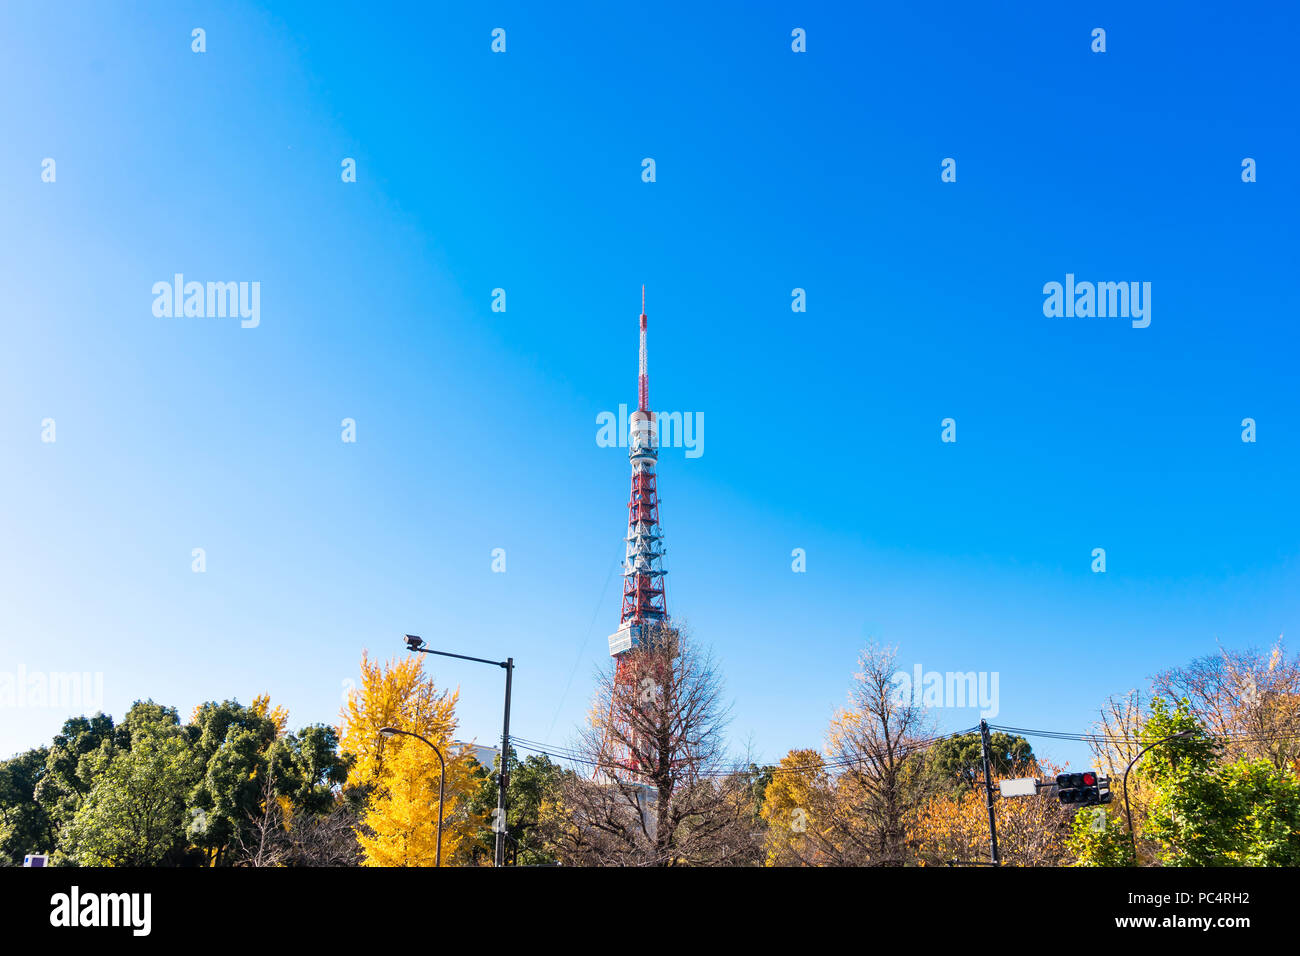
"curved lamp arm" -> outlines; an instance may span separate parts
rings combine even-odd
[[[383,727],[380,732],[385,736],[402,735],[416,738],[422,741],[432,749],[438,757],[441,766],[439,793],[438,822],[435,867],[441,867],[441,851],[445,789],[445,774],[446,768],[444,756],[439,748],[426,738],[420,734],[391,727]]]
[[[1192,738],[1194,731],[1188,730],[1173,734],[1155,741],[1142,749],[1129,763],[1125,770],[1123,778],[1123,786],[1125,809],[1133,856],[1134,865],[1137,866],[1137,851],[1127,786],[1128,773],[1141,757],[1156,746],[1172,740]]]

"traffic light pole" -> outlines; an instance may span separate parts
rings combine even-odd
[[[513,669],[513,657],[500,664],[506,671],[505,697],[499,785],[498,810],[496,823],[495,844],[495,866],[500,867],[505,866],[506,810],[506,799],[509,781],[509,727],[511,700],[511,689]]]
[[[993,788],[991,777],[990,744],[987,720],[981,719],[980,724],[984,778],[986,794],[986,802],[990,833],[991,858],[992,864],[996,866],[1000,865],[995,819]]]

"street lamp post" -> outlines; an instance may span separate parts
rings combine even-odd
[[[1128,826],[1135,867],[1138,862],[1138,858],[1134,831],[1127,787],[1127,780],[1129,772],[1139,759],[1150,750],[1163,743],[1178,739],[1187,739],[1194,736],[1194,731],[1187,730],[1157,740],[1143,748],[1129,763],[1124,772],[1123,781],[1124,801]]]
[[[494,824],[495,840],[494,865],[500,867],[505,865],[506,796],[509,779],[508,757],[509,749],[509,729],[513,667],[513,658],[508,658],[503,662],[429,649],[420,636],[407,634],[404,638],[409,650],[414,651],[493,665],[506,670],[504,714],[502,735],[498,806]]]
[[[437,836],[435,867],[441,867],[441,850],[445,788],[445,759],[440,749],[425,737],[420,734],[391,727],[383,727],[380,732],[386,736],[401,735],[413,737],[422,741],[432,749],[439,758],[441,770],[440,777]]]

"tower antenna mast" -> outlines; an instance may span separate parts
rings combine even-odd
[[[649,413],[648,393],[647,316],[645,310],[645,286],[642,285],[642,306],[639,318],[640,328],[639,358],[638,397],[638,410]]]

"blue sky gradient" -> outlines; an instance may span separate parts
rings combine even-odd
[[[819,743],[869,638],[898,644],[901,667],[1000,673],[1000,724],[1084,730],[1104,697],[1217,648],[1259,646],[1300,630],[1300,408],[1296,384],[1296,12],[1286,3],[1233,8],[931,4],[852,12],[828,4],[662,5],[618,11],[604,4],[365,7],[84,3],[0,6],[0,179],[5,346],[0,352],[0,671],[102,671],[108,713],[145,696],[181,707],[268,691],[297,724],[334,720],[362,649],[389,657],[409,631],[448,651],[517,659],[514,731],[562,744],[581,721],[616,623],[629,468],[624,450],[597,447],[596,415],[634,402],[640,284],[649,286],[651,406],[705,415],[704,455],[665,448],[659,466],[671,612],[717,653],[734,706],[732,737],[764,760]],[[1044,317],[1042,288],[1065,278],[1152,282],[1152,323]],[[153,316],[151,286],[179,272],[196,281],[260,281],[262,322]],[[462,735],[488,743],[499,733],[501,672],[449,661],[433,668],[440,682],[461,686]],[[0,709],[0,755],[48,741],[65,709]],[[1078,763],[1083,746],[1038,740],[1040,752]],[[937,712],[946,730],[976,723],[974,709]],[[807,29],[808,53],[790,52],[792,28]],[[940,183],[942,158],[957,159],[958,182]],[[507,53],[489,51],[492,28],[507,29]],[[1242,158],[1258,160],[1258,183],[1241,182]],[[358,182],[340,182],[342,158],[357,159]],[[807,289],[807,313],[791,313],[792,288]],[[191,28],[206,29],[207,53],[191,53]],[[943,418],[957,420],[958,442],[940,443]],[[1240,441],[1242,418],[1258,421],[1258,442]],[[1107,573],[1090,572],[1094,547],[1107,549]],[[1096,26],[1107,29],[1107,53],[1089,51]],[[193,547],[206,549],[207,573],[191,573]],[[641,182],[642,157],[656,159],[657,182]],[[495,547],[507,549],[507,573],[490,572]],[[794,547],[807,550],[807,573],[791,573]],[[41,182],[42,158],[57,160],[57,182]],[[357,443],[339,440],[345,417],[357,420]],[[490,310],[494,287],[507,290],[507,312]],[[57,420],[57,442],[40,441],[44,418]]]

